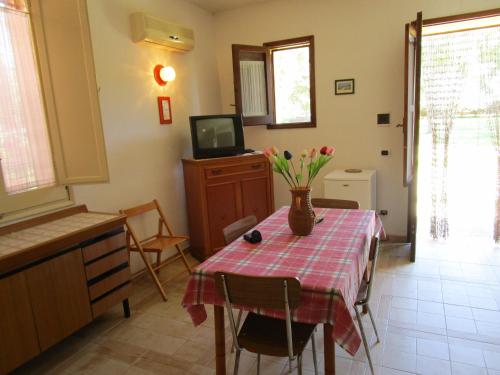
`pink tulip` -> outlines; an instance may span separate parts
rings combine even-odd
[[[324,146],[320,149],[320,153],[323,155],[327,155],[328,156],[332,155],[335,151],[335,148],[326,146]]]

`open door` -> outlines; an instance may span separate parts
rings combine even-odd
[[[405,25],[405,54],[404,109],[403,131],[404,133],[404,149],[403,182],[404,186],[408,187],[408,211],[407,234],[407,241],[411,243],[411,261],[415,261],[416,249],[417,205],[416,206],[417,194],[418,146],[419,132],[420,100],[421,49],[422,33],[422,13],[418,12],[416,21]]]

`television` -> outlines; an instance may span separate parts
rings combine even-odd
[[[190,116],[190,124],[194,159],[212,158],[216,157],[231,156],[245,153],[242,119],[241,115],[232,114],[230,115]]]

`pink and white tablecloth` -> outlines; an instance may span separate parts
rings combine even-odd
[[[239,238],[197,267],[190,278],[182,304],[190,314],[195,325],[202,323],[207,317],[204,304],[224,305],[223,298],[216,293],[213,275],[217,270],[256,276],[278,276],[297,277],[303,286],[299,307],[293,311],[293,320],[306,323],[329,323],[333,325],[333,335],[336,342],[353,356],[360,346],[361,338],[355,324],[351,313],[368,260],[370,241],[374,234],[383,230],[380,220],[373,210],[315,209],[317,217],[323,216],[325,220],[315,226],[311,235],[302,237],[293,235],[288,225],[288,207],[283,207],[255,227],[262,233],[263,241],[258,244],[251,244]],[[284,313],[272,310],[260,310],[260,314],[282,318]]]

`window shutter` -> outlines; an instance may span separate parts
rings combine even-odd
[[[238,45],[232,45],[234,82],[236,107],[236,112],[243,115],[243,124],[246,126],[272,124],[274,116],[274,111],[272,95],[272,80],[270,58],[269,50],[265,47],[260,46]]]
[[[31,0],[31,17],[35,43],[38,55],[50,135],[58,180],[59,184],[74,184],[92,182],[108,182],[108,173],[104,140],[101,121],[86,2],[85,0]]]

